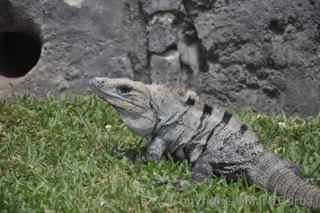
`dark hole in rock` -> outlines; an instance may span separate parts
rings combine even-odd
[[[313,7],[315,5],[315,1],[311,0],[309,0],[309,2]]]
[[[42,43],[40,37],[34,34],[22,32],[0,32],[0,75],[11,78],[21,77],[27,74],[37,63],[40,57],[41,53]]]
[[[276,19],[272,19],[274,20],[271,20],[269,25],[269,29],[276,34],[283,34],[285,32],[286,24],[285,25],[284,21]]]

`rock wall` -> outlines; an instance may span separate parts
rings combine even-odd
[[[144,80],[148,79],[147,64],[148,59],[146,46],[145,25],[139,11],[139,3],[134,0],[49,0],[42,1],[36,0],[0,0],[0,97],[15,94],[23,94],[39,96],[65,94],[82,94],[88,92],[88,79],[94,76],[132,77],[136,76]],[[37,60],[35,65],[34,61],[27,60],[24,67],[18,67],[31,54]],[[9,42],[4,38],[14,38]],[[13,33],[19,36],[14,37]]]
[[[143,5],[143,10],[148,21],[148,50],[150,54],[151,81],[161,83],[168,82],[177,83],[191,87],[203,95],[208,102],[224,105],[245,106],[266,112],[277,113],[285,112],[289,114],[296,113],[307,115],[318,113],[320,109],[320,51],[319,47],[320,37],[320,2],[309,0],[258,0],[164,0],[160,1],[144,0]],[[176,62],[180,59],[180,64]]]
[[[36,95],[41,96],[48,94],[80,94],[88,92],[87,79],[93,76],[127,77],[150,83],[159,83],[191,88],[200,93],[209,104],[229,105],[252,108],[262,112],[312,115],[320,112],[320,2],[313,0],[139,0],[54,0],[47,1],[30,0],[0,0],[0,35],[0,95],[4,96],[11,93]],[[19,53],[19,57],[11,52],[15,47]]]

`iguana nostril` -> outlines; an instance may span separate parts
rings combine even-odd
[[[94,87],[101,88],[103,87],[103,83],[105,83],[103,81],[96,78],[94,78],[89,81],[89,85]]]
[[[97,85],[100,89],[101,88],[103,87],[103,83],[105,83],[101,80],[97,80]]]
[[[103,84],[101,83],[103,82],[100,78],[95,78],[91,79],[90,83],[95,86],[97,87]]]

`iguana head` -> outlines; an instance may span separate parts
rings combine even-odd
[[[119,112],[122,119],[130,129],[143,136],[150,135],[154,129],[157,123],[157,118],[156,113],[153,109],[151,97],[150,90],[147,86],[139,82],[121,78],[108,78],[96,77],[98,78],[93,78],[90,82],[91,87],[95,90],[98,96],[104,100],[109,103]]]
[[[95,90],[98,96],[109,103],[120,113],[121,117],[128,127],[137,133],[144,136],[150,135],[163,125],[167,125],[167,122],[185,110],[190,106],[190,99],[192,105],[197,96],[193,91],[187,91],[180,89],[175,89],[169,88],[159,85],[147,85],[140,82],[122,78],[103,78],[93,78],[90,82],[91,87]]]

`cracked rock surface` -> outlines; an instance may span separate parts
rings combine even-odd
[[[31,24],[24,20],[31,20],[41,36],[42,46],[41,56],[36,66],[23,77],[11,79],[1,76],[2,66],[0,59],[0,95],[9,94],[12,89],[15,93],[42,96],[49,94],[82,94],[88,92],[86,82],[91,76],[128,77],[150,83],[161,83],[191,88],[198,92],[210,104],[217,104],[227,106],[238,106],[275,114],[285,112],[289,114],[312,115],[317,114],[320,110],[320,2],[313,0],[179,0],[63,0],[40,1],[36,0],[7,0],[7,7],[14,8],[10,14],[0,9],[0,47],[3,33],[9,30],[8,23],[14,23],[13,31],[23,31]],[[10,87],[1,86],[1,82],[12,83]]]
[[[147,12],[149,19],[169,13],[176,15],[178,32],[177,41],[177,49],[180,54],[181,71],[180,76],[185,87],[191,87],[198,92],[210,103],[224,105],[247,107],[266,112],[273,113],[285,112],[289,114],[295,113],[303,115],[311,115],[320,112],[320,51],[319,47],[320,37],[320,1],[288,0],[281,1],[271,0],[256,1],[252,0],[196,0],[183,0],[180,7],[175,5],[165,11],[164,8]],[[149,44],[155,42],[153,35],[148,37]],[[152,55],[158,54],[149,48],[148,52]],[[153,65],[151,69],[151,73],[158,68]],[[167,6],[172,1],[165,1]]]

